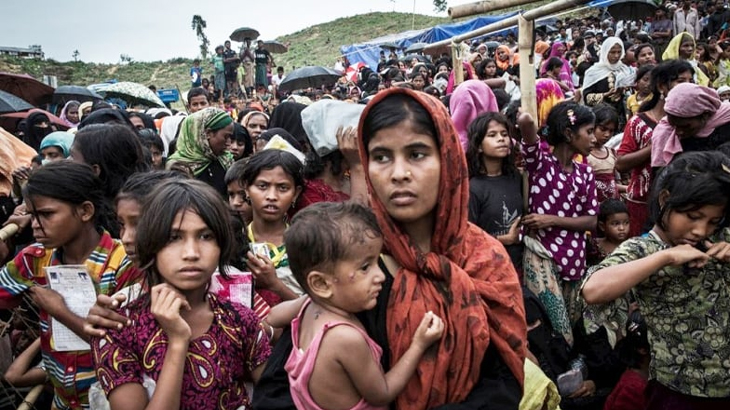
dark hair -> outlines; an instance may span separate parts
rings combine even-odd
[[[243,179],[244,171],[248,158],[245,158],[240,160],[235,161],[231,166],[226,172],[224,179],[225,184],[227,185],[233,182],[238,182],[242,185],[245,185],[245,181]]]
[[[645,320],[637,308],[628,317],[625,329],[627,335],[621,340],[617,346],[620,360],[629,368],[638,368],[644,356],[648,354],[650,347],[648,340],[648,328]],[[640,349],[644,350],[648,353],[641,354]]]
[[[234,243],[229,214],[227,206],[220,195],[206,183],[192,179],[174,179],[163,182],[156,186],[146,199],[145,209],[140,219],[137,230],[137,248],[139,264],[147,273],[147,279],[149,288],[163,282],[156,265],[157,254],[168,245],[173,230],[177,228],[173,224],[178,213],[189,210],[197,214],[212,232],[220,251],[218,266],[221,275],[226,276],[226,266],[234,254]]]
[[[77,129],[80,131],[91,125],[114,124],[123,125],[136,132],[135,128],[128,118],[126,111],[110,108],[105,108],[96,110],[92,109],[92,112],[84,116]]]
[[[154,146],[164,153],[164,144],[161,138],[158,134],[153,131],[149,129],[143,129],[138,134],[141,145],[145,148],[149,149]]]
[[[554,106],[549,113],[547,120],[547,130],[543,130],[548,144],[556,146],[567,142],[565,133],[568,129],[576,133],[583,125],[595,123],[595,117],[590,108],[576,103],[572,101],[563,101]]]
[[[546,71],[550,71],[556,68],[561,67],[564,65],[564,64],[561,58],[557,57],[551,57],[546,63],[545,67]]]
[[[596,105],[592,108],[595,118],[595,125],[603,125],[611,123],[618,126],[619,121],[619,117],[618,113],[615,108],[605,103],[601,103]]]
[[[305,292],[310,293],[307,281],[308,274],[315,270],[330,274],[338,261],[347,260],[352,254],[353,250],[359,248],[367,238],[380,238],[382,234],[374,214],[369,208],[353,202],[333,203],[321,202],[309,206],[298,212],[293,219],[290,228],[284,233],[284,240],[292,272],[295,278]]]
[[[691,64],[688,61],[675,59],[671,60],[665,61],[657,65],[652,71],[651,85],[652,99],[643,103],[638,112],[645,112],[653,109],[658,103],[662,96],[658,85],[663,85],[667,86],[678,78],[681,73],[688,72],[694,75],[695,71]]]
[[[89,165],[99,167],[99,177],[103,182],[107,198],[113,199],[129,176],[136,172],[147,171],[148,167],[144,160],[142,146],[136,134],[128,127],[115,124],[95,124],[85,127],[76,134],[73,145],[74,149],[82,155],[84,162]]]
[[[597,218],[599,222],[606,222],[607,218],[610,216],[622,213],[629,213],[628,209],[625,203],[618,199],[612,198],[608,198],[601,203],[599,209],[599,213]]]
[[[475,72],[478,78],[482,80],[487,79],[486,74],[486,68],[489,63],[491,63],[495,65],[496,68],[496,62],[494,59],[490,58],[486,58],[479,62],[479,63],[475,69]],[[495,71],[495,75],[496,77],[496,73]]]
[[[304,187],[303,164],[292,154],[283,150],[273,149],[269,149],[260,151],[248,158],[243,171],[242,180],[246,186],[252,185],[260,173],[265,170],[270,170],[280,166],[287,175],[292,178],[295,187]]]
[[[150,192],[159,184],[163,181],[179,179],[187,179],[187,175],[174,171],[158,170],[147,172],[139,172],[131,175],[121,188],[115,199],[115,205],[121,200],[134,200],[141,204]]]
[[[512,147],[511,140],[515,133],[514,128],[507,118],[504,114],[493,112],[485,112],[473,120],[468,127],[468,145],[466,155],[469,177],[474,177],[484,173],[483,171],[480,148],[488,130],[489,124],[493,121],[504,126],[507,130],[510,141],[510,146]],[[505,175],[513,175],[517,171],[515,165],[513,149],[510,154],[502,160],[502,173]]]
[[[638,81],[648,74],[651,75],[651,74],[653,70],[656,66],[652,64],[648,64],[642,66],[637,69],[635,77],[635,82],[638,83]]]
[[[654,47],[651,44],[645,43],[641,44],[640,44],[634,47],[634,53],[637,58],[641,51],[646,48],[650,48],[653,52],[654,51]]]
[[[55,161],[45,165],[31,175],[22,192],[25,200],[35,209],[34,198],[39,197],[47,197],[73,205],[80,205],[89,200],[94,206],[94,223],[97,230],[106,229],[111,233],[113,237],[118,237],[118,228],[115,215],[111,207],[109,199],[105,195],[102,183],[90,166],[72,161]]]
[[[234,127],[233,132],[232,139],[240,143],[242,142],[244,145],[244,150],[242,156],[246,157],[250,156],[253,152],[253,143],[249,133],[248,133],[247,129],[237,122],[234,122]]]
[[[678,212],[682,213],[691,212],[707,205],[725,205],[725,213],[719,228],[727,226],[728,221],[730,190],[730,160],[723,153],[712,151],[684,153],[674,158],[658,175],[654,184],[650,201],[649,216],[650,221],[666,231],[665,217],[672,212]],[[662,207],[659,202],[659,197],[664,191],[669,193]]]
[[[330,164],[330,169],[333,176],[340,177],[343,175],[344,171],[343,163],[345,159],[339,150],[335,150],[323,156],[318,155],[315,150],[311,150],[306,155],[303,171],[304,178],[308,180],[317,178],[322,175],[328,163]]]
[[[189,90],[187,94],[187,100],[188,104],[189,104],[192,98],[203,95],[207,100],[209,100],[209,96],[207,91],[202,87],[194,87]]]
[[[370,109],[366,116],[362,121],[362,135],[364,146],[367,149],[370,139],[380,130],[396,126],[406,121],[410,121],[411,125],[415,131],[423,134],[432,136],[438,145],[440,144],[435,125],[431,116],[427,110],[412,97],[403,93],[395,93],[384,98]]]
[[[132,111],[127,114],[129,119],[136,117],[141,119],[143,123],[145,129],[153,130],[156,134],[157,130],[155,125],[154,120],[151,116],[144,113],[136,112]]]
[[[497,88],[492,90],[492,91],[497,102],[498,108],[500,112],[509,104],[511,100],[511,96],[502,88]]]

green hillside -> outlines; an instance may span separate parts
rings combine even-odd
[[[281,43],[290,42],[289,53],[274,55],[276,63],[284,66],[288,72],[294,66],[298,67],[306,65],[333,65],[338,55],[340,46],[363,42],[383,35],[392,34],[408,30],[425,28],[451,21],[447,18],[401,13],[382,13],[378,12],[343,18],[321,24],[278,38]],[[192,63],[191,59],[177,58],[166,61],[146,62],[133,62],[125,64],[101,64],[81,62],[59,62],[51,59],[43,60],[30,60],[0,56],[0,71],[28,74],[40,79],[44,75],[56,75],[59,85],[87,85],[115,79],[121,81],[131,81],[148,85],[153,83],[159,88],[172,88],[176,86],[185,91],[189,86],[188,70]]]

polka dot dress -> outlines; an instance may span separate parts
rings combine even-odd
[[[596,197],[596,186],[593,171],[589,166],[573,162],[573,173],[566,173],[556,158],[549,151],[549,147],[542,148],[539,143],[534,144],[522,144],[521,149],[529,174],[530,188],[528,201],[530,213],[555,215],[559,217],[577,217],[598,214],[598,203]],[[559,268],[562,279],[570,281],[580,280],[584,274],[586,262],[586,239],[585,232],[550,227],[537,232],[537,238],[550,254]]]

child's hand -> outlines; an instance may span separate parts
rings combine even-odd
[[[276,287],[278,280],[275,268],[272,262],[268,257],[254,255],[250,250],[247,254],[247,265],[254,277],[257,287],[271,290]]]
[[[65,307],[65,302],[63,297],[57,292],[49,288],[41,286],[32,286],[29,292],[31,297],[38,307],[47,312],[52,316],[56,316],[58,309],[56,308]]]
[[[89,311],[84,324],[83,330],[86,335],[93,337],[104,337],[106,333],[105,329],[122,329],[123,327],[131,324],[128,318],[114,311],[117,308],[126,300],[126,296],[122,294],[115,295],[114,297],[102,294],[97,296],[96,302]]]
[[[706,253],[708,256],[720,261],[726,263],[730,262],[730,243],[723,241],[718,242],[713,244],[709,241],[705,241],[705,245],[706,245],[708,249]]]
[[[171,341],[182,341],[189,342],[192,336],[192,332],[190,327],[180,314],[180,310],[188,303],[184,297],[168,284],[161,284],[153,287],[151,291],[151,313]]]
[[[417,346],[424,351],[432,344],[440,339],[443,333],[444,328],[444,324],[442,320],[431,312],[427,312],[415,332],[412,344]]]
[[[661,251],[668,254],[670,258],[670,262],[669,265],[674,266],[680,266],[686,264],[690,267],[695,268],[700,268],[704,266],[710,257],[705,253],[688,244],[683,244]]]
[[[533,230],[537,230],[544,229],[549,227],[554,226],[553,219],[554,221],[554,215],[538,214],[533,213],[527,215],[522,218],[522,224],[529,229]]]

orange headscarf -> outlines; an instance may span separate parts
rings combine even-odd
[[[468,221],[469,180],[465,158],[456,130],[443,104],[431,95],[403,88],[391,88],[376,95],[365,108],[360,121],[359,148],[369,190],[373,192],[372,182],[368,176],[368,156],[362,133],[364,122],[373,108],[386,98],[395,94],[405,94],[424,107],[432,118],[436,128],[441,162],[439,194],[436,209],[434,232],[431,241],[431,252],[423,254],[398,223],[389,216],[381,200],[371,194],[371,204],[383,232],[386,249],[402,267],[395,274],[388,304],[387,332],[392,364],[398,361],[409,347],[414,333],[425,313],[431,311],[444,320],[445,328],[441,341],[429,350],[419,364],[416,373],[396,400],[397,409],[426,409],[449,403],[459,403],[465,399],[479,378],[482,360],[490,343],[494,345],[509,368],[522,385],[524,375],[523,367],[526,348],[526,323],[521,290],[515,270],[505,249],[498,241]]]
[[[495,62],[498,68],[505,71],[511,67],[519,64],[519,54],[514,54],[510,48],[506,45],[501,45],[496,48],[495,53]],[[506,61],[501,61],[498,56],[498,52],[501,50],[507,53],[509,57]]]

